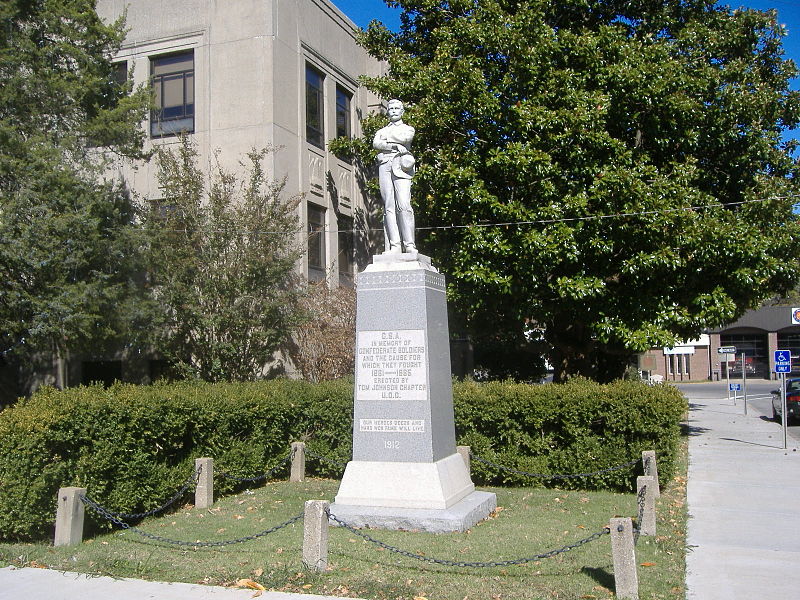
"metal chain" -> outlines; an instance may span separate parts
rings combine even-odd
[[[182,487],[165,503],[158,507],[142,513],[119,513],[108,511],[108,514],[118,519],[135,520],[139,520],[159,513],[167,509],[183,496],[192,485],[196,485],[202,470],[201,464],[186,481]]]
[[[335,460],[315,453],[306,448],[305,451],[306,454],[314,458],[328,462],[336,466],[341,467],[346,467],[348,463]]]
[[[642,459],[636,459],[632,461],[597,471],[588,473],[566,474],[553,474],[531,473],[504,466],[487,460],[470,453],[470,456],[477,461],[499,469],[521,475],[538,478],[551,479],[562,479],[588,477],[624,469],[636,465]]]
[[[218,547],[248,542],[273,533],[294,523],[304,518],[304,511],[282,523],[260,532],[251,535],[224,541],[206,542],[198,541],[192,542],[172,539],[152,534],[132,526],[122,521],[115,517],[106,509],[86,496],[80,496],[81,501],[107,520],[123,529],[129,530],[149,539],[160,542],[183,547]]]
[[[293,455],[291,453],[286,457],[280,463],[267,472],[261,475],[249,478],[239,478],[222,471],[218,471],[218,473],[221,477],[243,483],[254,483],[267,480],[291,460]]]
[[[530,557],[509,560],[486,562],[455,561],[425,556],[401,549],[376,539],[365,533],[349,525],[328,511],[329,518],[344,528],[363,539],[389,551],[404,556],[426,562],[447,566],[476,568],[499,567],[523,564],[548,558],[571,551],[610,533],[610,528],[606,527],[602,530],[572,544]]]

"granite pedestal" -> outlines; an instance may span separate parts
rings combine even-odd
[[[348,465],[330,513],[352,526],[392,529],[416,529],[439,532],[464,531],[490,514],[496,507],[495,494],[475,491],[465,462],[456,451],[454,426],[447,312],[444,277],[432,266],[428,257],[415,253],[378,255],[358,277],[357,294],[356,369],[354,400],[353,459]]]

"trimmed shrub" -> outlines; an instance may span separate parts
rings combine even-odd
[[[78,387],[62,391],[46,389],[0,413],[0,540],[38,540],[52,535],[58,487],[69,486],[87,487],[89,496],[115,512],[136,513],[153,509],[172,496],[191,475],[196,457],[213,456],[216,469],[241,478],[261,475],[288,457],[291,441],[306,441],[310,450],[331,460],[308,459],[308,474],[339,478],[352,451],[352,379],[312,384],[300,381],[277,380],[253,383],[227,384],[184,383],[147,386]],[[458,383],[453,387],[458,444],[470,445],[477,456],[519,470],[543,473],[570,473],[594,471],[639,458],[641,450],[656,449],[660,475],[671,476],[685,401],[677,390],[668,386],[649,387],[626,381],[602,386],[582,379],[563,385],[532,386],[507,383]],[[586,487],[630,490],[635,473],[630,468],[584,479],[555,480],[558,487]],[[552,483],[501,471],[474,460],[472,473],[476,482],[531,485]],[[230,493],[242,484],[218,476],[214,485],[219,494]],[[87,510],[89,529],[109,527]]]
[[[502,382],[480,384],[468,382],[456,386],[454,392],[455,414],[459,444],[468,445],[477,457],[519,471],[546,475],[592,473],[639,459],[643,450],[656,450],[660,478],[666,482],[672,475],[681,432],[680,423],[687,410],[687,402],[678,389],[667,385],[650,387],[639,382],[619,381],[603,385],[579,377],[561,385],[530,385]],[[581,478],[536,478],[495,468],[473,459],[472,473],[475,483],[519,485],[551,485],[563,488],[630,490],[635,487],[635,479],[642,469],[627,468]]]

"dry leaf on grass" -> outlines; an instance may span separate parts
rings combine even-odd
[[[652,562],[644,562],[639,566],[645,567],[649,567],[656,566],[656,563]]]
[[[257,582],[256,582],[251,579],[239,579],[236,583],[236,587],[240,587],[262,591],[266,591],[266,588]]]

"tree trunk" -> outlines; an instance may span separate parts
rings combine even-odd
[[[593,342],[586,332],[585,324],[574,321],[567,316],[562,316],[548,324],[545,334],[545,338],[551,347],[550,358],[554,371],[553,380],[556,384],[565,382],[569,377],[579,375],[590,378],[594,378],[593,351]]]
[[[549,324],[545,337],[551,346],[550,359],[554,369],[553,382],[562,383],[571,377],[582,376],[603,383],[622,378],[629,363],[632,352],[624,348],[601,344],[592,338],[591,333],[583,323],[576,322],[567,315]]]

